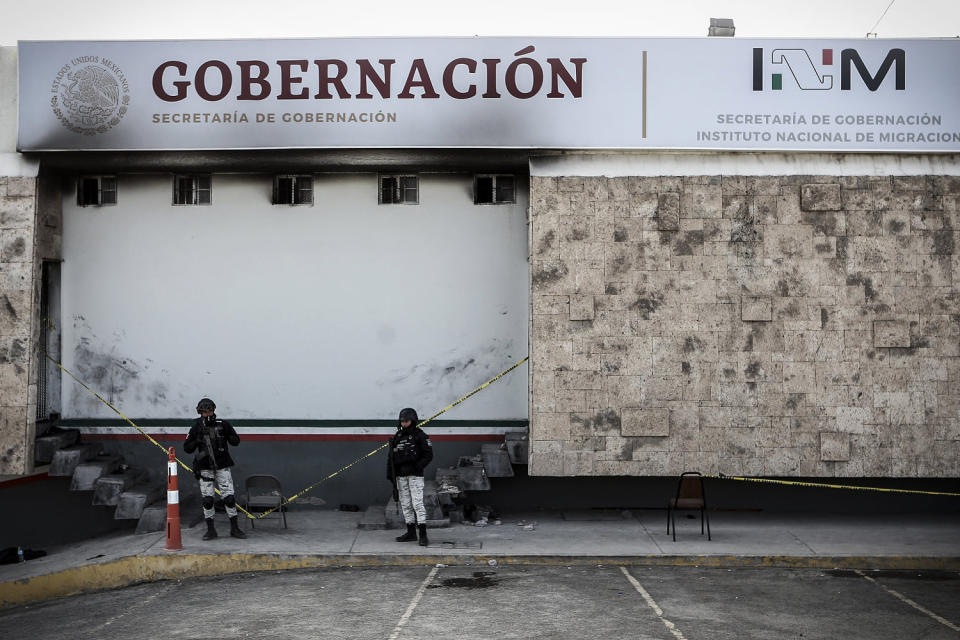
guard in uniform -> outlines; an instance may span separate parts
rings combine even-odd
[[[417,533],[419,529],[419,546],[427,546],[426,521],[427,517],[423,499],[424,483],[424,470],[433,458],[432,443],[424,431],[416,425],[419,421],[416,411],[410,407],[400,411],[397,431],[391,440],[388,454],[387,477],[395,486],[395,494],[400,504],[407,527],[407,533],[396,538],[399,543],[417,540]]]
[[[187,454],[196,452],[193,465],[195,475],[199,481],[202,499],[203,512],[207,528],[202,540],[208,540],[218,537],[214,525],[214,503],[215,485],[220,491],[227,514],[230,520],[230,536],[237,538],[246,538],[245,533],[239,528],[233,480],[230,468],[235,464],[228,451],[228,445],[237,446],[240,440],[235,428],[227,421],[218,419],[215,414],[216,405],[210,398],[202,398],[197,405],[197,411],[200,416],[194,422],[184,443],[184,450]]]

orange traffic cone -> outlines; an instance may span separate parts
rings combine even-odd
[[[170,447],[168,451],[169,455],[168,470],[167,513],[166,542],[165,549],[172,551],[182,550],[178,483],[177,464],[174,447]]]

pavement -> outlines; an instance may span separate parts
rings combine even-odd
[[[54,598],[160,580],[319,567],[479,566],[518,565],[589,566],[598,565],[704,567],[773,567],[960,571],[960,511],[873,514],[746,511],[711,511],[711,540],[700,533],[699,517],[692,512],[678,513],[676,542],[666,532],[666,512],[654,509],[630,510],[590,509],[509,513],[481,528],[467,522],[429,530],[430,546],[396,542],[397,529],[360,529],[364,513],[316,509],[290,510],[286,530],[278,518],[244,522],[247,539],[231,539],[225,515],[217,514],[218,539],[203,542],[204,524],[182,530],[182,551],[166,551],[165,533],[109,535],[46,550],[49,555],[19,564],[0,566],[0,608]]]

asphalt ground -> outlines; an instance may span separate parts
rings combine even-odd
[[[510,566],[480,565],[315,569],[154,582],[116,590],[59,599],[0,611],[0,638],[129,640],[135,638],[260,639],[264,638],[437,639],[539,638],[705,640],[771,638],[900,640],[906,638],[960,638],[960,572],[826,570],[822,569],[582,566]]]

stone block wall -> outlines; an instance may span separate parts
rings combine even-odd
[[[787,476],[957,477],[960,465],[960,178],[944,176],[874,177],[724,175],[671,177],[531,177],[531,344],[530,473],[549,476],[676,475],[689,469],[709,473]]]
[[[0,177],[0,474],[21,474],[31,471],[33,466],[33,446],[36,409],[36,372],[32,370],[37,327],[35,319],[35,260],[36,178],[26,177]]]

